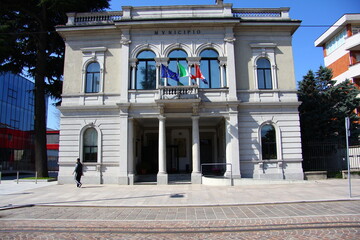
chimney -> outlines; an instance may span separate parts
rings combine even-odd
[[[218,5],[223,5],[223,0],[215,0],[215,3]]]

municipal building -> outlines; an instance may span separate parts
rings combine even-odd
[[[59,183],[72,183],[75,161],[79,157],[85,166],[84,183],[99,184],[118,184],[129,185],[152,178],[158,184],[169,184],[179,175],[193,184],[201,184],[205,177],[232,179],[235,184],[243,178],[303,180],[301,140],[296,86],[292,48],[292,37],[302,21],[290,19],[289,8],[233,8],[232,4],[218,0],[210,5],[187,5],[140,7],[123,6],[122,11],[110,12],[69,13],[67,25],[56,27],[65,42],[65,60],[60,129]]]

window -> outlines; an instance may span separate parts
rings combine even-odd
[[[97,158],[98,148],[97,144],[98,140],[98,135],[96,129],[92,128],[88,128],[84,133],[83,138],[83,161],[86,162],[97,162]]]
[[[258,85],[258,89],[272,89],[272,83],[271,66],[269,60],[265,58],[259,58],[257,61],[256,66],[257,64],[257,75]]]
[[[143,52],[139,53],[137,57],[138,61],[136,76],[135,89],[143,90],[147,90],[156,89],[156,63],[154,59],[156,55],[151,51],[141,51]]]
[[[352,25],[352,35],[354,35],[360,33],[360,25]]]
[[[200,88],[220,88],[220,68],[218,58],[218,54],[215,50],[209,49],[205,49],[207,50],[202,51],[200,55],[201,59],[200,63],[200,67],[201,71],[205,78],[205,81],[200,80]]]
[[[327,43],[325,47],[326,47],[326,53],[327,55],[333,52],[334,51],[343,44],[345,43],[345,39],[347,36],[346,28],[345,30],[344,28],[341,32],[334,37]]]
[[[94,93],[99,92],[100,80],[100,67],[99,63],[95,62],[93,62],[89,64],[86,69],[86,79],[85,92],[88,93]]]
[[[268,159],[277,159],[277,154],[276,137],[276,133],[275,129],[272,125],[268,124],[265,124],[261,129],[261,140],[262,158],[263,160]]]
[[[187,53],[182,50],[173,50],[169,55],[169,57],[170,61],[168,66],[170,70],[179,74],[178,65],[179,64],[180,64],[187,70],[188,66],[187,59],[186,61]],[[180,74],[179,77],[180,82],[176,82],[176,81],[169,78],[168,79],[168,84],[173,85],[188,85],[189,81],[189,77],[180,77]]]

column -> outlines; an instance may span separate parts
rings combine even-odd
[[[221,88],[225,87],[224,80],[224,65],[220,65],[220,86]]]
[[[161,86],[160,79],[160,73],[161,63],[156,62],[156,89],[159,89],[160,84]]]
[[[129,118],[128,121],[128,170],[129,184],[132,185],[134,184],[134,138],[135,140],[134,131],[134,120],[133,118]]]
[[[225,128],[226,140],[226,163],[231,163],[231,168],[229,164],[228,166],[227,164],[227,169],[225,175],[228,176],[230,175],[230,169],[232,169],[232,174],[233,178],[241,178],[240,167],[240,160],[239,143],[238,122],[238,118],[237,105],[234,104],[234,106],[229,106],[229,116],[230,117],[226,118],[225,124],[226,124]]]
[[[227,57],[218,57],[220,68],[220,84],[221,88],[223,88],[227,86],[226,82],[225,69],[227,61]]]
[[[120,130],[119,149],[120,154],[119,161],[119,167],[118,184],[123,185],[127,185],[129,184],[128,179],[128,153],[129,155],[128,146],[129,139],[128,128],[128,110],[129,104],[124,103],[126,104],[118,104],[118,105],[120,109]]]
[[[192,72],[191,74],[191,69],[192,65],[190,64],[188,64],[188,71],[189,75],[188,78],[188,85],[191,86],[193,85],[192,82],[191,76]]]
[[[120,66],[122,74],[121,79],[126,79],[126,81],[122,81],[121,96],[120,101],[123,102],[128,102],[128,93],[129,85],[128,87],[129,81],[129,65],[128,61],[121,61]],[[130,39],[130,33],[129,29],[123,29],[122,31],[120,43],[121,43],[121,53],[122,59],[129,59],[129,46],[131,42]]]
[[[199,127],[199,116],[192,116],[192,165],[193,170],[192,168],[191,180],[192,184],[201,184],[201,180],[200,163],[200,146]]]
[[[130,59],[131,73],[131,82],[130,89],[135,89],[136,85],[136,73],[137,63],[137,59]]]
[[[232,101],[237,100],[237,91],[236,80],[235,59],[235,55],[234,44],[235,40],[232,27],[228,27],[227,29],[226,27],[226,36],[224,40],[225,42],[225,46],[227,54],[227,69],[226,73],[227,85],[229,88],[229,100]]]
[[[166,118],[162,116],[158,116],[159,122],[159,142],[158,157],[159,171],[157,175],[157,184],[160,185],[164,185],[168,184],[168,175],[166,171],[166,135],[165,120]]]

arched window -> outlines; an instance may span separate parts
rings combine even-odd
[[[87,128],[89,129],[85,130],[83,137],[83,161],[86,162],[97,162],[98,148],[98,135],[96,129],[92,128]]]
[[[169,78],[168,80],[168,84],[173,85],[172,83],[173,81],[175,86],[175,84],[180,85],[188,85],[189,83],[189,77],[181,77],[180,74],[179,70],[178,65],[179,64],[185,68],[187,71],[188,69],[188,64],[186,59],[187,55],[185,51],[181,50],[174,50],[168,55],[170,61],[168,66],[170,70],[171,70],[179,74],[179,82],[176,82],[176,81]]]
[[[276,132],[274,126],[273,126],[269,124],[265,124],[261,129],[261,140],[262,158],[263,160],[268,159],[277,159],[277,155],[276,136]]]
[[[270,62],[268,59],[264,58],[259,58],[256,63],[257,69],[257,75],[258,85],[258,89],[272,89],[272,82],[271,67]]]
[[[142,51],[142,52],[138,54],[137,58],[138,62],[137,68],[136,75],[135,89],[141,90],[145,90],[156,89],[156,63],[154,59],[156,55],[155,54],[154,52],[150,51]]]
[[[96,62],[93,62],[89,64],[86,69],[86,73],[85,92],[88,93],[94,93],[99,92],[100,80],[100,64]]]
[[[209,49],[205,49],[207,50],[202,51],[200,55],[201,59],[200,63],[200,67],[201,71],[204,76],[206,81],[204,81],[200,80],[200,88],[220,88],[220,68],[218,58],[218,54],[215,50]]]

